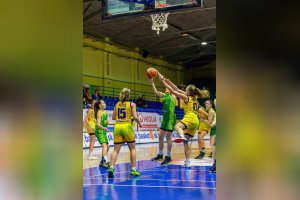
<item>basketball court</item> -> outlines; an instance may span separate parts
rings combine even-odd
[[[181,167],[184,159],[183,150],[183,145],[178,144],[174,145],[174,151],[172,152],[173,160],[172,164],[163,167],[159,162],[150,161],[157,154],[158,148],[158,144],[141,144],[137,146],[137,166],[141,173],[140,177],[134,178],[129,175],[131,167],[129,163],[128,149],[127,145],[122,147],[116,166],[115,177],[114,179],[107,178],[107,170],[99,167],[99,160],[92,161],[87,159],[87,153],[86,149],[83,153],[84,160],[83,195],[83,200],[100,199],[167,199],[198,199],[212,200],[216,199],[216,173],[208,173],[208,169],[212,164],[212,160],[206,157],[202,160],[191,160],[193,166],[189,169],[185,169]],[[197,142],[193,142],[192,154],[192,158],[197,156]],[[100,149],[96,149],[96,154],[100,159],[101,155]]]
[[[88,152],[89,136],[83,129],[83,200],[110,199],[116,200],[155,199],[165,199],[216,200],[216,174],[208,171],[213,162],[212,158],[207,156],[211,153],[209,136],[205,136],[206,156],[202,159],[194,159],[199,153],[196,136],[191,144],[191,168],[181,168],[185,159],[183,145],[173,143],[172,154],[172,161],[168,166],[163,166],[159,163],[150,160],[158,154],[158,129],[162,113],[162,106],[158,99],[153,93],[145,74],[147,68],[154,67],[177,83],[199,83],[199,87],[207,87],[212,94],[211,99],[215,98],[215,79],[207,78],[215,74],[216,44],[216,0],[100,0],[84,0],[83,6],[84,56],[84,82],[93,90],[97,86],[106,103],[109,118],[118,99],[118,94],[121,88],[126,87],[132,90],[132,102],[142,94],[146,97],[148,107],[136,109],[140,118],[144,119],[145,129],[136,128],[135,132],[137,155],[137,168],[141,174],[140,178],[130,176],[130,163],[128,145],[122,147],[115,166],[115,178],[108,178],[107,169],[99,167],[101,156],[101,148],[99,142],[95,144],[94,154],[99,160],[87,160]],[[113,126],[108,126],[108,135],[110,147],[108,157],[110,158],[113,148]],[[178,102],[175,111],[178,120],[182,119],[184,113]],[[157,85],[157,90],[164,90],[163,85]],[[173,131],[173,138],[177,135]],[[166,142],[164,152],[166,151]]]

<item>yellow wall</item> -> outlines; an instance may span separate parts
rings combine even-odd
[[[183,66],[171,64],[161,59],[155,58],[150,55],[146,58],[143,58],[138,52],[138,50],[128,49],[103,41],[96,40],[92,38],[85,36],[83,43],[84,43],[83,54],[83,83],[86,84],[102,86],[105,88],[111,87],[118,88],[128,87],[132,90],[152,93],[150,85],[145,75],[146,69],[150,67],[155,67],[160,73],[164,75],[175,83],[183,83]],[[157,88],[162,90],[160,81],[156,80]],[[120,82],[121,81],[129,82],[128,83]]]

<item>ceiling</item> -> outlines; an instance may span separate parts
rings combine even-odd
[[[109,37],[111,42],[124,46],[132,48],[138,47],[142,51],[147,52],[155,56],[161,56],[166,60],[173,63],[178,63],[187,68],[200,68],[216,60],[216,0],[204,0],[204,8],[199,8],[189,11],[185,10],[170,14],[168,18],[168,28],[163,32],[158,35],[151,29],[152,23],[150,16],[133,18],[129,19],[119,18],[112,20],[106,20],[102,21],[101,12],[102,14],[101,1],[95,0],[84,0],[83,7],[83,28],[84,34],[92,36],[101,39],[105,37]],[[203,46],[201,43],[204,41],[209,44]]]

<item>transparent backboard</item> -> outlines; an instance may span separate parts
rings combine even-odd
[[[104,19],[109,18],[111,18],[119,16],[142,15],[156,12],[165,11],[169,11],[197,7],[201,7],[202,5],[202,0],[102,0],[102,5],[103,11],[102,15]]]

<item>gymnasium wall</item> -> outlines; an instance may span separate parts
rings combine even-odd
[[[184,70],[182,66],[169,63],[159,58],[149,55],[145,58],[139,53],[139,49],[131,49],[110,43],[108,37],[101,41],[102,40],[97,40],[87,36],[85,36],[83,42],[83,83],[86,84],[102,86],[99,88],[101,89],[103,85],[105,89],[107,87],[118,88],[127,87],[132,90],[152,93],[150,85],[145,75],[146,69],[150,67],[154,67],[163,74],[176,83],[180,83],[184,82]],[[163,89],[162,84],[157,79],[156,84],[159,89]]]

